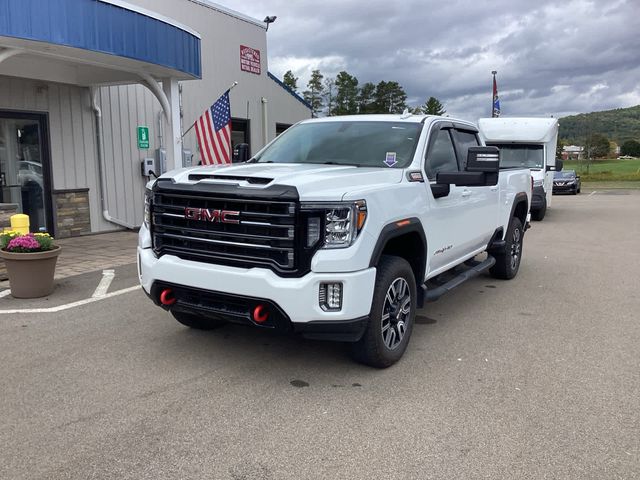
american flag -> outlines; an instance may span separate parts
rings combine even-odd
[[[195,128],[203,165],[223,164],[231,162],[231,119],[230,112],[229,89],[195,122]]]
[[[495,76],[495,72],[493,75],[493,88],[492,111],[492,117],[499,117],[500,115],[500,104],[499,100],[496,80]]]

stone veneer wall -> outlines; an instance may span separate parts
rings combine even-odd
[[[83,189],[57,190],[53,191],[54,206],[54,215],[56,227],[56,238],[64,238],[77,236],[91,232],[89,198],[89,188]]]
[[[10,228],[10,217],[18,212],[18,204],[0,203],[0,231],[2,231],[6,228]],[[4,261],[0,259],[0,280],[5,280],[8,278]]]

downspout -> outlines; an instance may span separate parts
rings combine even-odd
[[[268,134],[267,111],[267,106],[268,100],[264,97],[262,97],[261,100],[262,112],[263,142],[263,146],[267,145],[268,141]]]
[[[96,137],[98,164],[98,172],[100,184],[100,200],[103,218],[107,221],[116,225],[130,229],[135,229],[139,227],[123,221],[113,218],[109,213],[105,195],[106,189],[106,180],[104,172],[106,170],[103,151],[102,120],[102,113],[97,101],[98,89],[95,87],[90,87],[90,92],[93,110],[95,115]]]

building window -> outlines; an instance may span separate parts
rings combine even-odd
[[[290,124],[276,123],[276,136],[278,136],[290,127],[293,126]]]
[[[232,149],[235,150],[235,147],[239,144],[245,143],[245,144],[249,145],[249,151],[248,155],[251,156],[250,149],[250,121],[247,119],[232,119],[232,128],[231,137]],[[237,161],[234,157],[234,162]]]

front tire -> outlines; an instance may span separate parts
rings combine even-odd
[[[543,202],[543,204],[539,209],[531,211],[531,218],[536,221],[542,221],[544,218],[546,214],[547,207],[546,196]]]
[[[518,272],[521,259],[524,232],[521,220],[517,217],[513,217],[509,225],[505,239],[506,243],[504,253],[494,255],[496,262],[490,270],[490,274],[495,278],[504,279],[508,280],[514,278]]]
[[[172,309],[171,313],[178,322],[190,328],[201,330],[211,330],[216,329],[226,324],[223,320],[212,319],[189,313],[180,311],[173,311]]]
[[[416,301],[417,295],[415,278],[410,265],[405,259],[393,256],[382,256],[377,268],[377,273],[371,311],[367,328],[362,338],[352,345],[352,354],[355,360],[370,366],[378,368],[386,368],[397,362],[403,355],[407,347],[413,328],[417,305]]]

